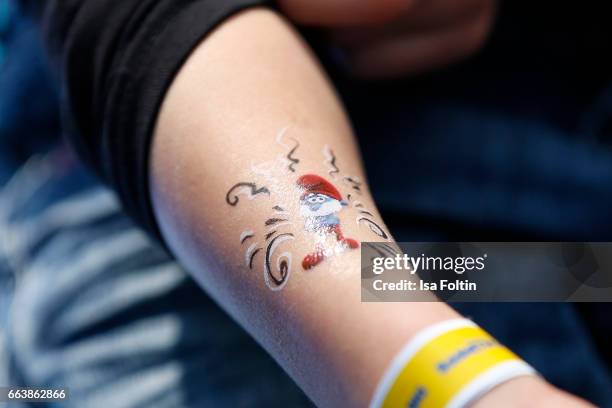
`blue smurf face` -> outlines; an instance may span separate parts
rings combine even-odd
[[[303,205],[307,205],[312,211],[318,211],[321,206],[328,202],[335,201],[334,199],[330,197],[323,194],[317,194],[310,194],[303,199],[302,202]]]

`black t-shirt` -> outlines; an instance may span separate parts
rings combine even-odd
[[[40,18],[52,60],[61,80],[63,117],[67,134],[83,160],[117,191],[126,210],[140,224],[159,238],[159,233],[150,202],[148,184],[148,157],[151,138],[157,114],[165,94],[178,70],[191,52],[214,27],[235,13],[248,7],[270,3],[264,0],[48,0],[22,0],[23,5]]]

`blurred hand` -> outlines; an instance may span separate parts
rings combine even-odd
[[[319,26],[329,29],[331,41],[346,52],[349,70],[359,76],[369,78],[394,77],[415,74],[441,67],[469,56],[483,46],[491,28],[496,8],[496,0],[279,0],[279,4],[289,19],[299,24]]]

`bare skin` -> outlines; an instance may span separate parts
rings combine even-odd
[[[196,49],[180,72],[166,97],[157,123],[151,155],[152,201],[165,239],[176,256],[206,291],[263,345],[318,406],[366,407],[379,380],[393,356],[419,331],[434,323],[458,317],[457,313],[443,303],[362,303],[360,299],[360,252],[346,246],[309,270],[301,268],[297,260],[305,259],[312,250],[312,234],[302,227],[299,202],[305,191],[296,188],[296,180],[303,172],[330,176],[322,154],[324,145],[332,146],[345,174],[349,174],[364,181],[359,199],[373,213],[373,218],[386,230],[368,190],[350,125],[329,83],[312,55],[297,35],[281,17],[270,11],[255,9],[242,13],[223,24]],[[263,223],[271,217],[271,209],[278,201],[286,204],[286,217],[295,228],[295,239],[286,247],[294,257],[292,273],[282,290],[272,291],[264,280],[262,259],[258,257],[252,270],[245,264],[244,247],[240,237],[248,226],[260,237]],[[501,385],[474,406],[481,407],[532,407],[535,400],[542,407],[584,407],[588,405],[562,394],[538,378],[521,378]],[[293,138],[300,141],[299,158],[295,173],[282,166],[272,166],[273,179],[254,170],[288,152],[274,139],[285,126]],[[229,206],[226,194],[235,183],[246,180],[266,183],[270,191]],[[337,213],[344,235],[358,241],[373,240],[372,231],[355,222],[350,208]],[[337,180],[333,182],[345,199],[351,188]],[[339,237],[331,234],[329,248],[337,248]]]

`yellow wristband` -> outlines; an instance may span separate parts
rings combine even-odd
[[[470,320],[466,319],[456,319],[434,325],[422,331],[400,351],[383,377],[373,397],[369,408],[464,408],[495,386],[518,376],[535,375],[535,371],[527,364]]]

